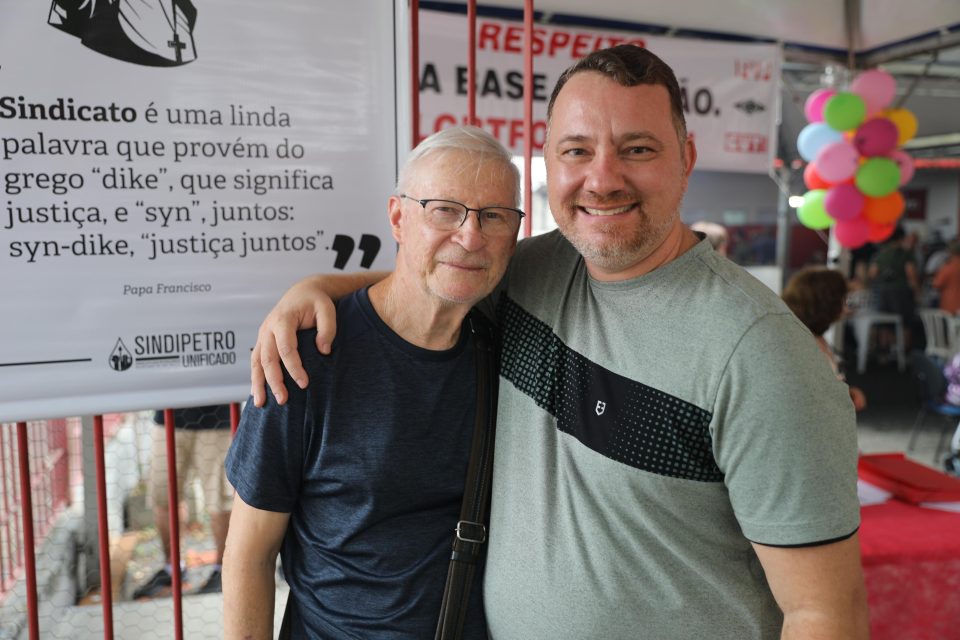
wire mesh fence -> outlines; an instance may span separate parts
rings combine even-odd
[[[27,549],[21,451],[18,445],[18,424],[0,424],[0,640],[30,639],[30,591],[27,587],[29,556],[35,558],[38,634],[43,640],[105,638],[106,618],[111,616],[113,637],[141,640],[177,638],[171,557],[179,555],[182,602],[182,638],[222,638],[222,597],[220,591],[219,568],[229,520],[232,491],[223,473],[223,459],[230,442],[230,408],[226,405],[173,411],[176,467],[179,552],[166,543],[170,531],[167,452],[163,412],[144,411],[103,416],[103,496],[97,494],[94,430],[89,420],[73,418],[26,423],[28,475],[33,539],[32,549]],[[110,581],[102,580],[99,555],[98,502],[106,508]],[[104,608],[103,584],[110,584],[109,614]]]

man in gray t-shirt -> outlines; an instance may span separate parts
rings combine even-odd
[[[767,640],[809,638],[855,640],[868,637],[866,598],[859,555],[854,408],[809,334],[771,292],[714,252],[680,221],[680,206],[697,154],[685,127],[680,89],[672,70],[652,53],[634,46],[619,46],[590,54],[561,75],[548,106],[548,133],[544,149],[550,207],[560,231],[521,242],[495,304],[504,339],[489,548],[484,593],[490,635],[497,639],[615,638]],[[312,279],[289,293],[263,326],[256,349],[266,368],[253,372],[255,402],[264,400],[263,379],[283,398],[275,340],[288,349],[297,320],[315,314]],[[329,342],[335,329],[332,318],[320,314],[317,344]],[[283,358],[300,387],[308,382],[298,362]]]

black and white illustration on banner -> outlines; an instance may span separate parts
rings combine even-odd
[[[197,10],[190,0],[58,0],[52,1],[47,23],[79,39],[83,45],[106,56],[138,65],[167,67],[184,65],[195,60],[197,56],[193,30],[197,20]]]

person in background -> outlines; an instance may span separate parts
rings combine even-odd
[[[945,394],[946,401],[960,407],[960,352],[944,365],[943,371],[947,386]],[[951,439],[949,451],[943,462],[944,470],[949,474],[960,477],[960,424],[958,424]]]
[[[915,255],[912,247],[915,238],[912,234],[908,236],[902,227],[898,226],[888,240],[872,257],[868,273],[871,291],[878,311],[893,313],[899,315],[902,320],[905,352],[910,350],[912,333],[918,320],[916,314],[916,300],[920,284]],[[889,349],[893,343],[894,337],[891,329],[882,326],[878,331],[879,346],[884,349]]]
[[[699,221],[690,225],[690,229],[695,232],[703,233],[715,251],[726,258],[728,254],[729,236],[725,227],[717,223],[706,221]]]
[[[960,239],[955,239],[948,246],[949,256],[937,271],[931,284],[939,293],[939,308],[951,314],[957,314],[960,309]]]
[[[473,304],[488,296],[500,280],[514,251],[523,213],[516,209],[520,178],[508,152],[489,134],[473,127],[452,127],[429,136],[411,153],[386,208],[398,249],[396,270],[385,279],[340,301],[335,311],[340,330],[329,357],[318,352],[315,331],[300,333],[298,351],[314,384],[304,391],[292,386],[289,402],[257,408],[248,403],[225,467],[237,491],[224,571],[225,637],[229,640],[273,638],[275,559],[280,548],[292,603],[289,620],[292,638],[366,638],[407,640],[433,637],[438,622],[454,531],[458,526],[474,430],[478,384],[474,339],[465,319]],[[462,637],[486,640],[478,570]]]
[[[853,406],[805,328],[771,290],[715,251],[681,222],[680,207],[697,151],[686,129],[680,86],[672,69],[646,48],[622,45],[593,52],[562,73],[548,103],[545,154],[549,207],[560,229],[520,242],[502,287],[484,306],[497,317],[503,335],[490,539],[484,583],[484,605],[491,638],[501,640],[749,638],[753,640],[859,640],[868,637],[867,605],[857,534],[860,512],[856,489],[857,440]],[[318,323],[317,347],[324,352],[337,326],[329,314],[328,277],[316,275],[294,286],[266,318],[251,356],[254,403],[264,402],[264,379],[279,400],[309,381],[295,349],[296,325]],[[282,376],[279,353],[290,375]],[[367,278],[354,275],[354,289]]]
[[[799,271],[791,277],[784,289],[782,296],[784,301],[802,323],[811,331],[819,348],[828,359],[834,372],[840,380],[845,382],[838,357],[824,338],[825,332],[835,323],[841,320],[845,314],[848,291],[847,281],[840,272],[824,267],[808,267]],[[849,395],[857,412],[864,410],[867,405],[866,396],[862,390],[854,386],[848,386]]]
[[[202,585],[192,593],[219,593],[221,589],[221,568],[230,518],[233,491],[223,470],[224,461],[231,442],[229,405],[215,405],[174,410],[177,474],[177,485],[182,501],[183,488],[196,478],[202,484],[205,508],[210,518],[210,525],[216,548],[215,562],[209,575]],[[163,549],[165,564],[133,592],[133,599],[169,595],[172,584],[171,548],[169,518],[167,456],[163,411],[156,411],[153,421],[158,425],[153,434],[151,467],[148,488],[148,501],[153,507],[154,521]],[[187,576],[185,571],[182,576],[185,581]]]
[[[932,278],[949,257],[949,244],[943,239],[941,231],[936,229],[931,232],[931,236],[928,242],[924,243],[923,250],[923,274],[926,279]]]

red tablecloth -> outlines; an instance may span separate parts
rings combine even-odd
[[[893,499],[886,503],[861,508],[862,524],[859,532],[870,610],[872,640],[960,640],[960,514],[923,508]]]

